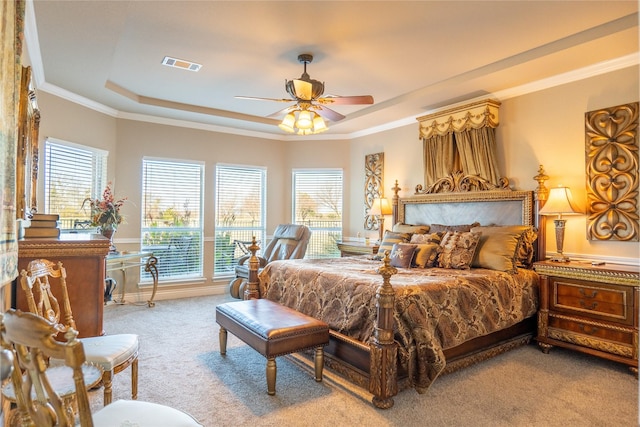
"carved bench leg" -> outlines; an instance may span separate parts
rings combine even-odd
[[[272,357],[267,360],[266,372],[267,382],[267,391],[269,395],[275,395],[276,376],[277,372],[277,367],[276,363],[275,358]]]
[[[316,382],[321,382],[323,377],[324,354],[322,346],[318,346],[315,351],[315,378]]]
[[[224,327],[220,327],[219,334],[219,335],[220,355],[225,355],[226,353],[227,339],[227,331]]]

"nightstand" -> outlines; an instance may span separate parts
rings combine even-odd
[[[374,255],[378,253],[379,245],[370,243],[368,245],[363,242],[351,241],[342,241],[337,243],[338,248],[340,251],[342,257],[362,255]]]
[[[542,261],[534,263],[534,268],[540,276],[540,306],[538,314],[538,328],[537,341],[543,352],[547,354],[552,346],[560,346],[625,364],[637,375],[638,371],[638,312],[640,292],[640,267],[609,264],[595,266],[590,263],[573,261],[566,263]]]

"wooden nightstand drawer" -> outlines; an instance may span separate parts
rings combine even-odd
[[[570,341],[580,341],[589,347],[600,349],[603,345],[597,341],[602,340],[611,341],[623,344],[627,347],[632,347],[634,337],[632,328],[618,327],[614,325],[607,324],[552,314],[549,317],[549,338],[559,339],[559,334],[566,338],[565,336],[574,336]],[[578,335],[583,337],[577,337]]]
[[[569,281],[558,278],[551,278],[552,291],[550,309],[565,312],[570,312],[604,320],[611,320],[629,325],[633,324],[632,312],[633,294],[633,288],[629,287],[573,280]]]

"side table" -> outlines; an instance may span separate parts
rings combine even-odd
[[[640,268],[636,266],[610,264],[594,265],[590,263],[573,261],[566,263],[548,261],[534,262],[534,269],[540,274],[540,307],[538,315],[538,326],[537,341],[543,352],[548,353],[553,346],[563,347],[622,363],[628,365],[632,372],[638,375],[638,346],[640,286]]]
[[[367,244],[363,242],[353,241],[339,241],[337,245],[342,257],[362,255],[373,255],[377,254],[380,245],[374,244]]]
[[[124,303],[126,280],[126,269],[134,267],[139,267],[144,266],[145,271],[151,274],[153,282],[153,288],[151,297],[147,302],[148,307],[154,307],[155,303],[153,300],[157,291],[158,281],[157,259],[152,252],[122,252],[109,254],[106,258],[106,272],[116,271],[120,271],[123,277],[123,281],[120,293],[120,299],[119,303]]]

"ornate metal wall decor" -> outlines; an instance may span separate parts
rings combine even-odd
[[[586,143],[587,209],[587,239],[594,240],[639,241],[640,224],[638,211],[639,207],[638,146],[638,112],[639,102],[628,104],[585,113]]]
[[[379,228],[378,219],[374,216],[369,216],[368,212],[372,205],[374,199],[383,197],[383,180],[384,158],[384,153],[377,153],[375,154],[370,154],[365,156],[365,167],[364,204],[365,202],[364,211],[364,226],[365,230],[378,230]]]

